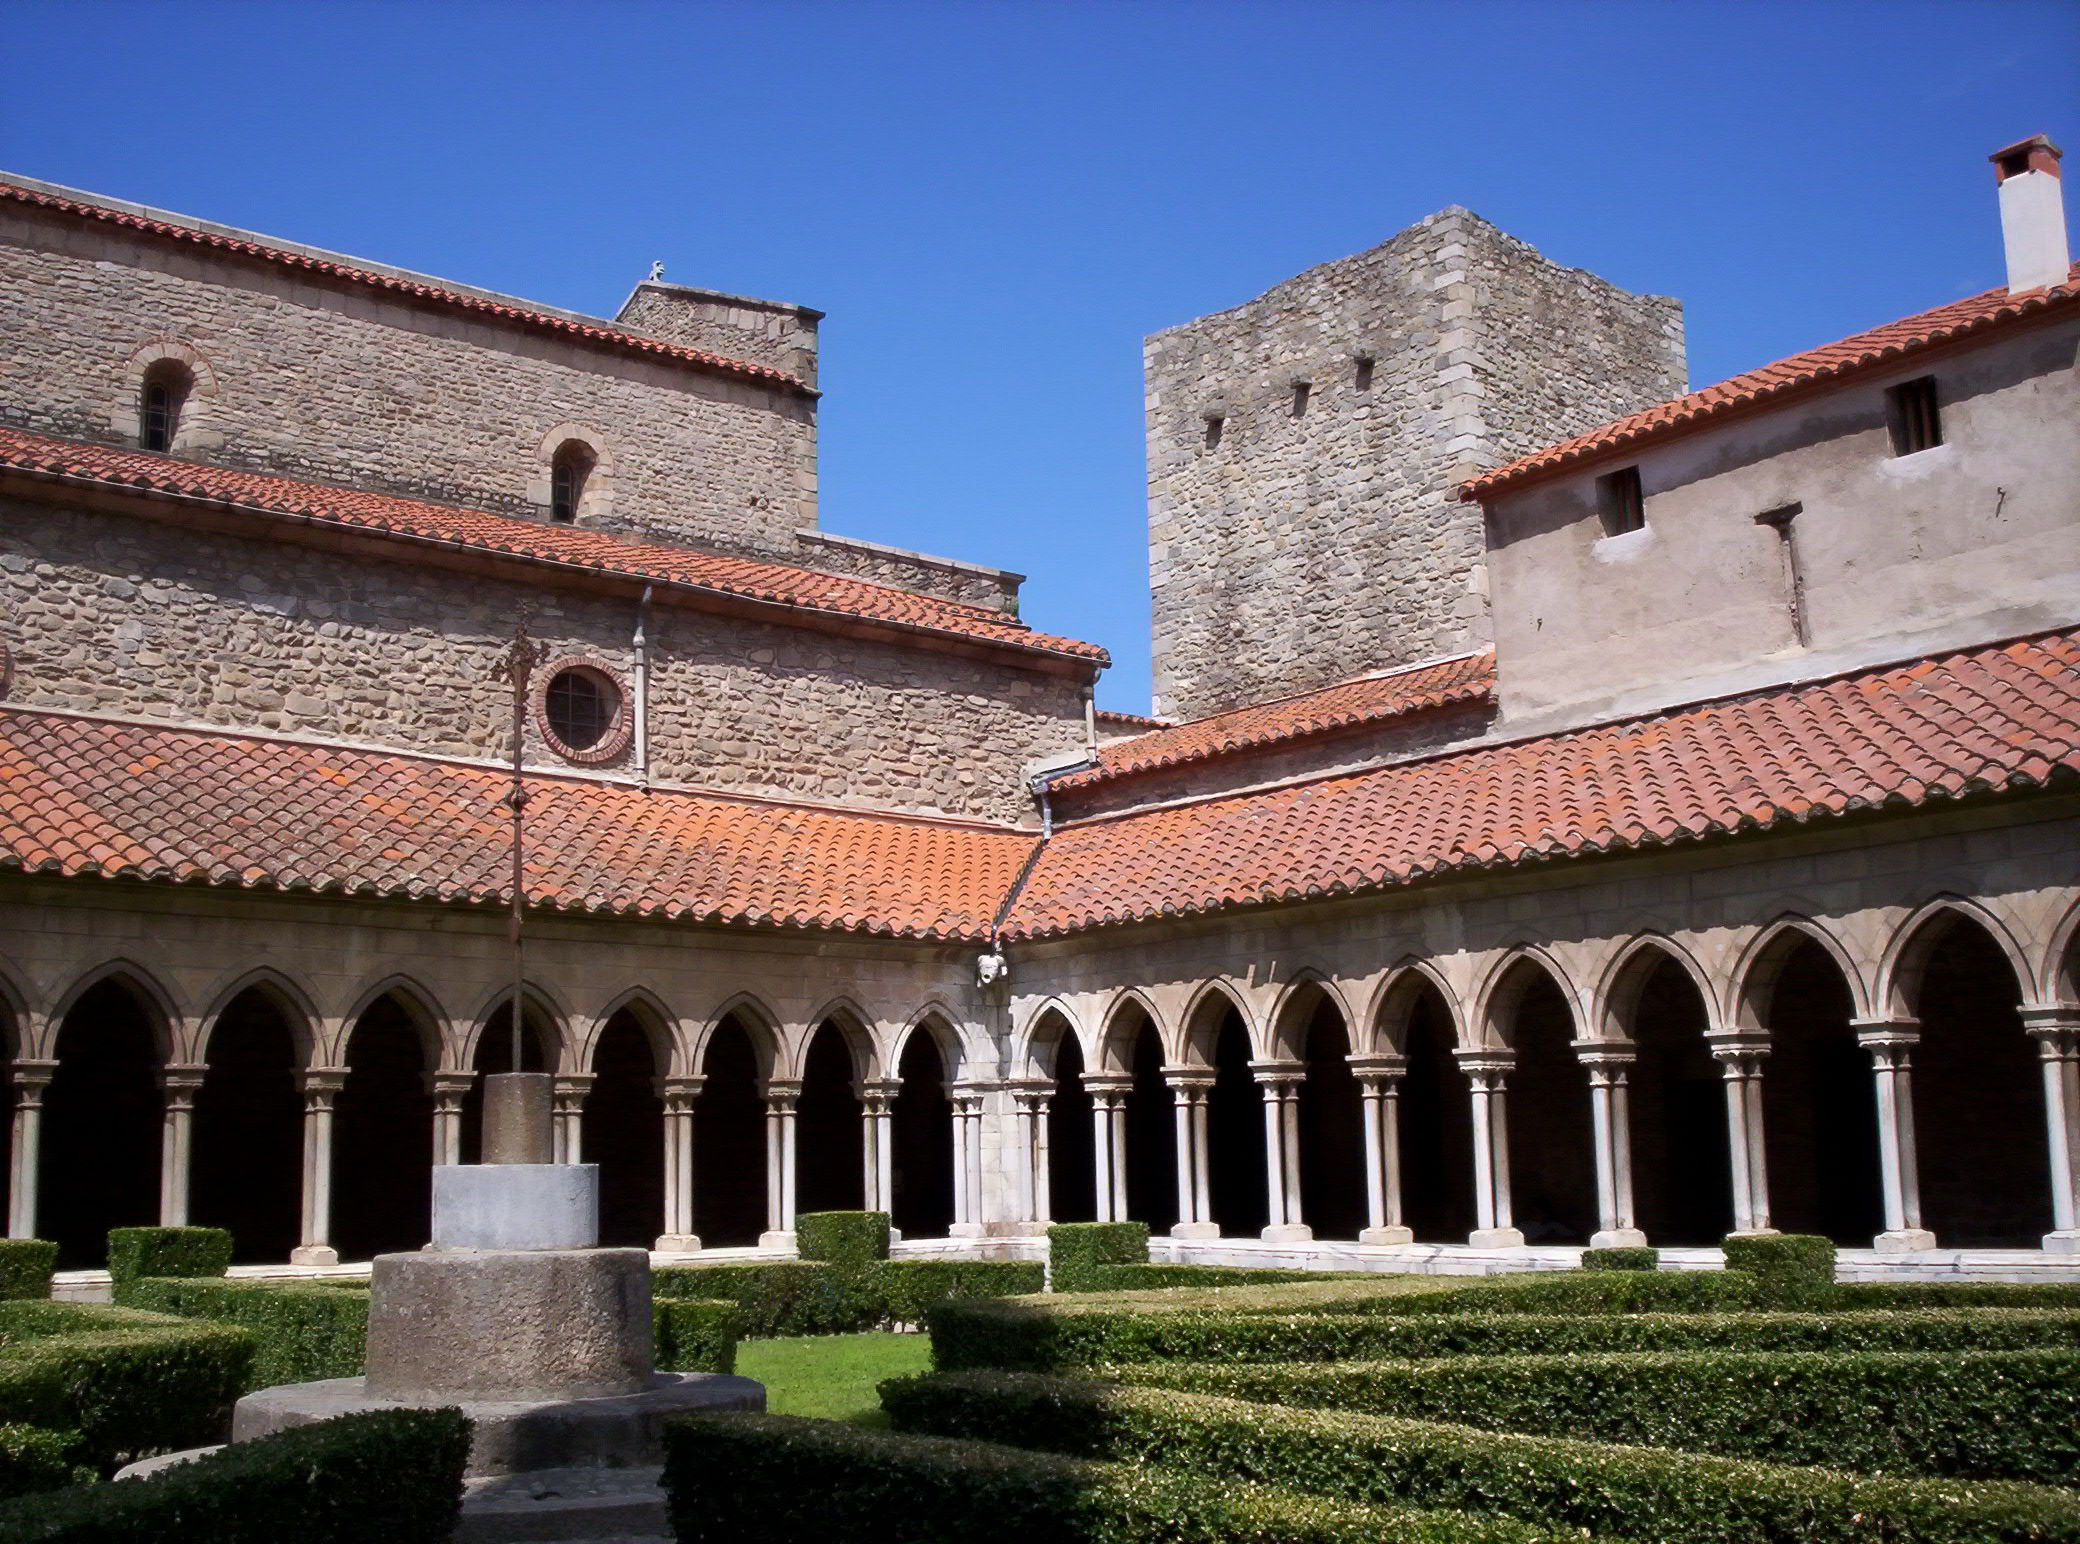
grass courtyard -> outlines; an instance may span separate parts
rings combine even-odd
[[[876,1388],[885,1379],[928,1372],[931,1364],[931,1344],[926,1335],[878,1331],[852,1334],[748,1340],[738,1346],[737,1372],[765,1383],[770,1413],[846,1421],[884,1427],[887,1422]]]

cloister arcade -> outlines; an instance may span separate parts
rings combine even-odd
[[[1358,982],[1314,972],[1081,990],[1030,1003],[1012,1053],[1026,1107],[1053,1106],[1029,1127],[1034,1213],[1142,1220],[1175,1236],[1514,1246],[1527,1243],[1710,1246],[1732,1232],[1796,1230],[1890,1253],[1940,1247],[2080,1250],[2074,1181],[2080,1153],[2080,951],[2072,913],[2034,953],[1998,915],[1962,898],[1937,898],[1859,954],[1820,921],[1788,915],[1754,931],[1714,970],[1674,936],[1634,934],[1570,965],[1531,945],[1441,963],[1413,958]]]
[[[415,981],[381,981],[329,1030],[296,983],[268,970],[233,983],[206,1012],[183,1017],[161,982],[142,967],[118,960],[79,980],[38,1023],[0,977],[0,1019],[9,1055],[6,1182],[10,1232],[57,1240],[62,1269],[100,1265],[109,1227],[157,1222],[223,1226],[235,1235],[238,1263],[325,1263],[420,1247],[428,1237],[431,1166],[476,1160],[481,1127],[482,1076],[512,1067],[510,997],[487,1005],[458,1028]],[[689,1027],[644,992],[630,992],[587,1021],[530,992],[522,1011],[522,1068],[553,1074],[557,1158],[600,1165],[603,1242],[673,1249],[781,1243],[798,1211],[879,1205],[912,1237],[981,1231],[979,1094],[965,1082],[970,1050],[945,1010],[928,1006],[883,1035],[853,1006],[835,1002],[795,1036],[758,1000],[741,996]]]

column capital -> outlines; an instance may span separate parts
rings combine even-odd
[[[299,1069],[296,1075],[297,1086],[308,1102],[320,1099],[329,1100],[341,1091],[349,1069],[345,1067],[312,1066]]]
[[[1500,1079],[1513,1070],[1516,1063],[1515,1053],[1505,1048],[1456,1049],[1453,1054],[1459,1067],[1471,1077]]]
[[[2025,1005],[2019,1010],[2025,1033],[2037,1041],[2040,1055],[2047,1061],[2066,1060],[2080,1054],[2080,1005],[2059,1003]]]
[[[1760,1062],[1770,1054],[1771,1046],[1767,1034],[1749,1031],[1709,1032],[1705,1038],[1711,1055],[1721,1064],[1725,1075],[1731,1077],[1755,1075]]]
[[[576,1093],[581,1094],[588,1092],[595,1080],[596,1075],[590,1072],[576,1073],[556,1073],[552,1079],[552,1091],[558,1094]]]
[[[1161,1068],[1165,1083],[1172,1091],[1202,1091],[1211,1089],[1216,1081],[1216,1073],[1213,1068],[1187,1064],[1166,1065]]]
[[[1637,1058],[1637,1042],[1627,1039],[1586,1038],[1569,1042],[1578,1062],[1589,1068],[1622,1068],[1633,1064]]]
[[[1133,1089],[1135,1079],[1130,1074],[1120,1073],[1085,1074],[1082,1080],[1084,1088],[1094,1099],[1110,1097],[1122,1097]]]
[[[768,1079],[761,1084],[760,1092],[770,1115],[789,1115],[793,1113],[803,1086],[799,1080]]]
[[[1404,1075],[1407,1067],[1407,1057],[1396,1053],[1353,1053],[1346,1058],[1353,1075],[1362,1080],[1397,1080]]]
[[[892,1100],[900,1094],[902,1086],[900,1079],[891,1078],[859,1079],[855,1085],[855,1095],[862,1100]]]
[[[38,1095],[48,1086],[59,1065],[55,1059],[24,1058],[16,1060],[11,1064],[10,1073],[15,1088],[25,1094],[32,1092]]]
[[[477,1080],[474,1072],[444,1070],[426,1074],[427,1087],[439,1110],[452,1113],[460,1109],[461,1102]]]
[[[1902,1015],[1852,1019],[1850,1023],[1859,1043],[1874,1054],[1903,1051],[1919,1043],[1920,1023],[1918,1019]]]
[[[1248,1066],[1254,1080],[1260,1086],[1270,1088],[1283,1088],[1298,1085],[1306,1077],[1306,1065],[1302,1062],[1284,1059],[1250,1061]]]
[[[169,1102],[181,1108],[191,1102],[194,1094],[202,1085],[207,1069],[205,1064],[172,1063],[162,1066],[157,1073],[159,1085]]]

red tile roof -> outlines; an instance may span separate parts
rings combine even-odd
[[[799,377],[765,365],[731,358],[642,336],[616,327],[531,308],[395,274],[381,272],[245,238],[203,230],[46,191],[0,181],[0,199],[43,208],[176,241],[234,253],[348,283],[394,293],[416,301],[487,316],[535,330],[564,334],[639,355],[809,394],[814,392]]]
[[[1054,781],[1056,790],[1073,790],[1148,771],[1170,768],[1305,737],[1385,721],[1424,709],[1493,698],[1495,661],[1490,651],[1341,682],[1314,691],[1158,729],[1102,747],[1095,766]]]
[[[1828,382],[1864,369],[1895,364],[1906,356],[2055,308],[2070,309],[2080,302],[2080,265],[2075,265],[2065,285],[2012,294],[2003,287],[1911,316],[1777,362],[1627,416],[1539,450],[1466,481],[1457,490],[1461,500],[1477,500],[1584,461],[1686,431],[1701,424],[1797,390]]]
[[[509,882],[508,775],[495,768],[417,757],[18,710],[0,710],[0,869],[454,903],[498,901]],[[530,776],[528,900],[543,909],[675,920],[832,928],[901,936],[980,940],[1037,838],[1005,829],[738,800],[548,775]]]
[[[1006,922],[1004,936],[1032,938],[1117,923],[1375,891],[1454,871],[1508,868],[1540,860],[1643,849],[1975,794],[2029,789],[2080,778],[2080,632],[2061,633],[1583,731],[1491,746],[1270,790],[1070,825],[1048,841]]]
[[[1100,646],[1036,632],[1000,612],[843,576],[661,544],[589,529],[556,525],[391,496],[185,462],[149,453],[113,449],[0,428],[0,468],[45,474],[76,484],[136,489],[221,502],[245,510],[419,541],[427,541],[767,603],[978,641],[1103,665],[1110,659]]]

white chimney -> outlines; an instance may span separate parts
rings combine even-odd
[[[1994,153],[1990,158],[1996,168],[2010,294],[2065,283],[2069,277],[2070,259],[2059,169],[2062,151],[2042,133]]]

